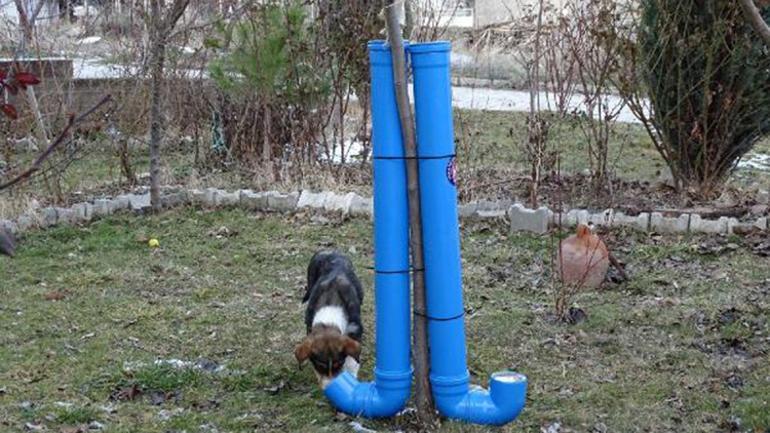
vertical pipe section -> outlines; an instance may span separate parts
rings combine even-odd
[[[383,41],[372,41],[368,45],[370,59],[374,181],[375,301],[376,327],[376,364],[374,372],[375,382],[360,382],[347,372],[343,372],[326,387],[325,393],[334,406],[347,414],[372,418],[393,416],[404,407],[409,397],[412,377],[410,356],[409,252],[408,248],[409,236],[406,175],[401,129],[395,96],[390,47]]]
[[[451,47],[449,42],[433,42],[409,45],[413,71],[421,195],[429,340],[431,367],[430,378],[435,402],[439,411],[447,417],[479,424],[500,425],[510,422],[518,416],[525,403],[527,380],[525,376],[511,372],[494,373],[489,381],[490,391],[470,386],[469,374],[466,365],[466,355],[457,200],[450,76],[449,70]]]

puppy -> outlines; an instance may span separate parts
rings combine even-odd
[[[360,344],[363,333],[360,315],[360,309],[363,298],[362,286],[354,271],[352,263],[347,257],[336,251],[323,250],[316,253],[311,259],[307,272],[307,289],[302,301],[307,303],[305,318],[307,336],[295,349],[295,356],[301,367],[309,358],[322,389],[344,369],[356,377],[361,348]]]
[[[0,228],[0,253],[8,256],[13,257],[15,252],[15,244],[13,236],[10,232],[5,230],[4,228]]]

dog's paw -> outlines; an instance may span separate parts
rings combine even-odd
[[[331,382],[331,379],[327,378],[323,378],[319,380],[322,391],[323,390],[325,390]]]
[[[343,369],[348,372],[356,378],[357,378],[358,373],[360,366],[360,364],[353,358],[349,356],[347,356],[345,362],[343,366]]]

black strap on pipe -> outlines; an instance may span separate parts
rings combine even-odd
[[[461,313],[455,316],[446,318],[440,318],[428,316],[425,312],[417,311],[419,310],[414,310],[413,313],[414,316],[418,316],[427,318],[428,320],[435,321],[450,321],[455,320],[461,318],[465,315],[464,311]]]
[[[444,159],[456,157],[456,154],[446,154],[448,155],[424,156],[373,156],[372,159],[377,160],[431,160]]]
[[[424,269],[417,269],[411,268],[404,270],[378,270],[373,267],[367,267],[368,270],[372,270],[377,274],[407,274],[415,272],[424,272]]]

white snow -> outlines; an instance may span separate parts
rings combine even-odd
[[[77,44],[85,44],[85,45],[97,43],[103,39],[99,36],[91,36],[79,40],[78,39]]]
[[[746,168],[755,169],[763,171],[770,171],[770,154],[754,154],[747,159],[743,160],[738,163],[738,168]]]

